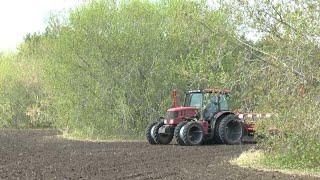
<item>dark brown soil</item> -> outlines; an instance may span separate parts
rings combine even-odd
[[[254,145],[243,145],[229,146],[221,145],[190,147],[181,146],[174,144],[162,146],[158,145],[150,145],[145,142],[87,142],[66,140],[57,137],[58,132],[50,130],[0,130],[0,179],[130,179],[194,179],[198,180],[207,179],[312,179],[311,177],[303,176],[286,175],[276,172],[266,172],[246,169],[231,165],[227,162],[232,158],[236,157],[242,152]]]

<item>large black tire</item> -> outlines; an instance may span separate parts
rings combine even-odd
[[[169,134],[161,134],[157,132],[159,132],[159,128],[163,126],[164,124],[164,122],[162,121],[158,122],[154,127],[154,131],[152,131],[151,135],[154,140],[157,144],[161,144],[164,145],[168,144],[172,141],[173,137],[173,131]]]
[[[219,118],[214,126],[213,122],[211,125],[212,130],[213,129],[214,136],[213,138],[214,144],[222,144],[222,140],[220,138],[219,131],[219,127],[220,123]]]
[[[204,137],[204,134],[202,126],[197,122],[193,121],[189,122],[183,126],[180,132],[181,138],[183,141],[185,145],[195,146],[197,145],[201,145],[203,141]]]
[[[152,132],[154,131],[155,125],[159,122],[153,122],[149,124],[146,129],[146,135],[147,141],[150,142],[148,143],[153,145],[157,144],[155,140],[154,140],[152,136]]]
[[[182,121],[184,122],[180,122],[175,128],[174,132],[174,136],[178,144],[184,146],[182,145],[186,145],[185,144],[182,139],[180,135],[180,131],[183,126],[188,122],[186,121]]]
[[[219,136],[223,144],[233,145],[234,144],[240,144],[243,133],[243,124],[237,116],[233,114],[230,114],[226,116],[220,121],[218,128],[219,126]]]

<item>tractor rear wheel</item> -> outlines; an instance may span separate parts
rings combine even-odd
[[[172,132],[169,134],[163,134],[159,133],[159,129],[165,124],[163,123],[165,122],[161,121],[156,124],[155,123],[154,129],[151,134],[151,137],[152,135],[154,141],[158,144],[160,144],[164,145],[168,144],[172,141],[173,137],[173,132]]]
[[[154,122],[150,123],[147,127],[146,131],[146,135],[147,141],[150,142],[148,143],[153,145],[157,144],[154,139],[153,140],[152,134],[154,131],[155,125],[159,122]]]
[[[215,124],[211,124],[211,127],[213,130],[214,135],[213,140],[215,144],[222,144],[222,140],[220,139],[219,130],[219,126],[221,121],[218,121],[214,127],[212,126]]]
[[[187,122],[188,121],[185,121],[181,122],[175,127],[174,134],[176,140],[178,144],[184,146],[182,145],[186,145],[185,144],[182,139],[180,135],[180,131],[182,128]]]
[[[231,145],[236,144],[240,144],[243,132],[243,125],[239,118],[235,115],[234,114],[230,114],[226,116],[220,121],[218,128],[219,132],[219,136],[223,144],[227,144]]]
[[[198,122],[192,121],[193,122],[189,122],[183,126],[180,132],[181,138],[185,144],[186,145],[188,145],[193,146],[202,144],[204,137],[204,132],[202,127]]]

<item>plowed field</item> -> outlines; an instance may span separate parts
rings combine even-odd
[[[313,177],[303,176],[286,175],[278,172],[268,172],[246,169],[231,165],[228,161],[255,145],[238,145],[234,146],[216,145],[212,145],[193,147],[180,146],[173,143],[169,145],[162,146],[158,145],[150,145],[146,142],[95,142],[75,141],[63,139],[56,136],[58,132],[50,130],[0,130],[0,179],[129,179],[194,179],[198,180],[207,179],[310,179]]]

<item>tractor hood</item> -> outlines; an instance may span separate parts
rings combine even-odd
[[[198,112],[198,108],[194,107],[176,107],[168,109],[166,114],[164,123],[167,125],[176,125],[185,120],[186,119],[190,118],[194,118],[197,114]]]

